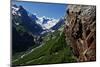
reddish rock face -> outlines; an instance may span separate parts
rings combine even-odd
[[[96,59],[96,8],[95,6],[85,5],[68,5],[68,8],[66,12],[65,21],[65,27],[64,29],[66,37],[66,41],[67,40],[71,41],[69,42],[74,54],[77,58],[77,61],[83,61],[81,62],[86,61],[95,61]]]

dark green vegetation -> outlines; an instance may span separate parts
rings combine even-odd
[[[13,61],[13,65],[23,65],[38,64],[45,64],[60,63],[71,62],[75,62],[75,59],[70,49],[70,48],[66,42],[65,39],[64,33],[60,31],[56,31],[52,33],[50,33],[46,36],[42,39],[44,39],[44,43],[41,44],[43,45],[41,45],[33,50],[34,51],[30,51],[30,53],[29,53],[21,58],[22,57],[17,58],[17,60],[15,61]]]
[[[45,64],[62,63],[74,62],[76,61],[74,56],[73,55],[73,54],[69,46],[70,44],[64,39],[66,38],[63,30],[64,26],[64,21],[65,20],[61,19],[60,20],[56,25],[49,29],[45,30],[43,28],[41,25],[37,24],[36,20],[39,19],[35,16],[29,17],[31,16],[29,16],[27,11],[21,6],[20,6],[18,11],[15,11],[15,14],[12,14],[12,64],[15,65],[30,65],[41,64]],[[42,33],[44,32],[44,34],[40,34]],[[17,7],[16,5],[13,6]],[[14,8],[13,10],[15,10]],[[32,19],[33,18],[35,19]]]
[[[21,17],[15,16],[13,16],[12,20],[13,24],[12,29],[12,42],[13,46],[12,44],[13,54],[14,54],[18,52],[21,52],[27,50],[30,46],[34,46],[35,42],[34,41],[33,42],[34,38],[26,29],[22,24],[22,22],[20,18]],[[19,23],[19,25],[15,25],[18,23]]]

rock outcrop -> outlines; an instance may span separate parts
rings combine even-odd
[[[95,61],[96,59],[96,8],[95,6],[87,5],[68,5],[67,12],[66,10],[66,15],[64,21],[65,19],[65,27],[64,29],[65,33],[67,42],[69,40],[70,45],[72,49],[73,53],[77,58],[78,63],[80,61],[84,62],[82,61]]]

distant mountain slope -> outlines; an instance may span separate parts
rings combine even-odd
[[[14,27],[12,27],[12,33],[13,31],[12,35],[13,39],[12,37],[12,42],[13,46],[12,44],[13,55],[14,54],[18,52],[26,51],[29,47],[34,46],[36,46],[34,40],[33,42],[34,38],[34,37],[27,32],[18,31],[18,29]]]
[[[46,30],[52,29],[54,25],[56,27],[55,30],[58,29],[60,27],[60,25],[62,25],[64,23],[64,21],[62,21],[61,19],[59,20],[60,19],[48,18],[44,16],[43,17],[38,17],[37,15],[33,14],[24,9],[22,6],[17,6],[17,5],[14,5],[12,6],[12,15],[13,15],[13,17],[15,17],[18,16],[21,20],[20,20],[24,26],[25,26],[28,30],[33,31],[33,33],[37,34],[38,33],[38,34],[42,32],[45,30],[46,31]],[[13,19],[13,20],[17,20],[17,19]],[[38,32],[36,33],[36,32]],[[59,26],[59,27],[58,27]],[[38,30],[38,31],[37,30]]]
[[[55,30],[59,29],[63,24],[64,26],[64,19],[61,18],[56,25],[54,25],[51,29]]]
[[[76,61],[75,60],[75,58],[74,58],[72,53],[71,52],[70,48],[69,47],[66,43],[64,33],[63,32],[61,33],[56,31],[55,33],[51,33],[54,35],[49,35],[49,39],[48,42],[47,40],[45,44],[36,49],[33,49],[33,51],[29,51],[31,52],[27,54],[21,58],[18,58],[16,62],[15,60],[13,63],[15,65],[21,65],[36,64],[42,64],[57,63],[72,62]]]
[[[19,65],[36,64],[44,64],[55,63],[74,62],[75,60],[75,58],[74,58],[70,48],[66,42],[65,38],[65,34],[63,32],[64,19],[63,18],[59,19],[48,18],[43,16],[44,17],[38,17],[37,15],[29,13],[28,11],[21,6],[19,6],[13,5],[12,8],[12,30],[13,38],[12,36],[13,42],[13,53],[17,53],[15,54],[13,54],[13,59],[12,61],[13,65]]]
[[[23,26],[24,26],[25,29],[29,32],[31,32],[36,35],[41,35],[39,34],[43,31],[42,27],[37,24],[36,25],[36,21],[32,21],[30,17],[28,15],[27,11],[21,6],[18,7],[15,5],[13,6],[12,9],[12,22],[13,24],[18,23]],[[17,7],[13,7],[15,6]],[[19,21],[19,19],[20,19],[20,20]]]

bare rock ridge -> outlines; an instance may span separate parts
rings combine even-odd
[[[83,61],[81,62],[86,61],[95,61],[96,59],[96,6],[84,5],[68,5],[67,12],[66,10],[65,22],[65,26],[64,31],[66,36],[66,40],[69,40],[69,42],[74,54],[77,58],[77,61]]]

